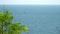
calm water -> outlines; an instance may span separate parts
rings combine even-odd
[[[60,34],[58,29],[60,28],[59,25],[60,27],[60,5],[0,5],[0,11],[4,11],[5,7],[6,8],[10,9],[11,12],[14,17],[14,20],[13,21],[21,22],[23,26],[24,25],[27,25],[29,28],[29,32],[25,32],[21,34]],[[57,27],[59,28],[56,28]]]

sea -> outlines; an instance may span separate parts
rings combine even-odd
[[[7,7],[10,11],[11,13],[12,16],[13,14],[13,18],[14,17],[12,21],[16,22],[20,22],[22,25],[26,25],[28,28],[29,29],[28,32],[26,32],[22,31],[22,34],[60,34],[60,5],[0,5],[0,11],[4,11]]]

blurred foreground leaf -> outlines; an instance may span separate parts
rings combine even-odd
[[[22,23],[13,22],[15,23],[12,22],[13,16],[11,15],[9,10],[7,8],[4,12],[0,12],[0,34],[21,34],[21,32],[22,30],[26,32],[28,31],[28,27],[23,25],[20,24]]]

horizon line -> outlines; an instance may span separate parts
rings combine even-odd
[[[1,5],[60,5],[60,4],[0,4]]]

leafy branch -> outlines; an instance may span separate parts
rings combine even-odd
[[[26,32],[28,31],[28,27],[24,25],[21,25],[21,23],[15,22],[14,23],[12,22],[13,16],[11,15],[9,10],[7,8],[4,12],[0,12],[0,34],[21,34],[21,32],[22,30]]]

